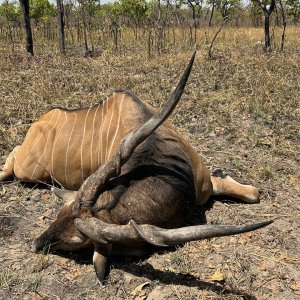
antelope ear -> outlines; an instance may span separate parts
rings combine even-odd
[[[102,245],[100,244],[96,244],[95,247],[94,251],[93,260],[94,269],[96,273],[98,280],[102,283],[103,283],[107,268],[107,262],[111,252],[112,246],[111,244]]]
[[[78,192],[78,191],[63,190],[55,188],[51,188],[51,190],[56,196],[69,204],[74,201]]]

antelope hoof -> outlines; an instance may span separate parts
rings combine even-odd
[[[0,171],[0,182],[4,182],[9,176],[8,176],[2,171]]]
[[[246,203],[251,204],[255,204],[260,202],[259,197],[259,190],[252,186],[249,186],[249,195],[246,195],[244,199],[242,200]]]

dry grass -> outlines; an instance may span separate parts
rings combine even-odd
[[[277,219],[274,224],[263,230],[243,235],[189,243],[171,252],[163,252],[141,260],[114,260],[105,289],[97,285],[89,260],[76,264],[77,256],[67,258],[51,255],[44,259],[30,252],[31,242],[51,220],[42,216],[54,216],[60,204],[50,197],[48,191],[33,189],[16,183],[0,186],[0,242],[1,256],[0,297],[18,298],[24,293],[35,299],[131,299],[134,288],[145,281],[151,282],[144,290],[149,299],[183,299],[298,299],[300,295],[299,249],[300,245],[299,221],[300,171],[299,165],[300,69],[300,29],[295,27],[287,30],[286,52],[265,54],[257,43],[262,39],[262,30],[224,28],[213,48],[214,60],[207,60],[207,47],[204,32],[199,32],[199,49],[196,62],[185,94],[178,108],[172,117],[174,122],[205,158],[211,169],[222,168],[241,181],[256,185],[261,189],[261,204],[251,205],[217,202],[206,213],[208,222],[229,224],[250,222],[265,219]],[[0,156],[6,156],[12,148],[23,140],[30,123],[51,107],[60,106],[72,108],[87,106],[101,101],[116,88],[130,89],[142,99],[158,106],[166,100],[191,52],[175,46],[162,56],[147,60],[147,51],[138,44],[136,51],[128,46],[126,54],[112,55],[109,50],[104,50],[101,56],[94,59],[71,55],[65,58],[47,52],[30,59],[21,53],[9,54],[7,45],[1,45],[0,76]],[[216,272],[222,273],[223,280],[213,281]],[[276,28],[277,44],[279,40],[280,30]]]

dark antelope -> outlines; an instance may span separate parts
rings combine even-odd
[[[258,229],[271,223],[271,221],[242,226],[204,225],[179,227],[196,206],[205,203],[211,195],[230,195],[249,203],[258,202],[258,190],[252,186],[240,184],[228,176],[223,178],[210,175],[201,158],[187,141],[176,130],[167,119],[179,101],[191,70],[195,56],[194,53],[178,85],[163,108],[159,111],[145,104],[129,92],[116,92],[103,103],[87,109],[73,110],[55,109],[48,112],[32,125],[22,145],[15,148],[8,157],[0,178],[4,180],[13,174],[23,181],[50,182],[54,179],[64,187],[78,192],[56,190],[56,194],[69,201],[60,211],[55,221],[35,242],[36,251],[49,247],[53,250],[74,250],[91,247],[95,248],[93,262],[98,278],[103,281],[107,258],[110,254],[119,253],[142,253],[149,244],[163,247],[200,239],[236,234]]]

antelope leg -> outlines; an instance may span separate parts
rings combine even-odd
[[[14,166],[16,157],[16,153],[18,152],[21,146],[19,145],[20,146],[16,146],[13,150],[8,156],[6,160],[5,164],[2,171],[0,171],[0,182],[4,181],[10,177],[12,177],[14,173]]]

